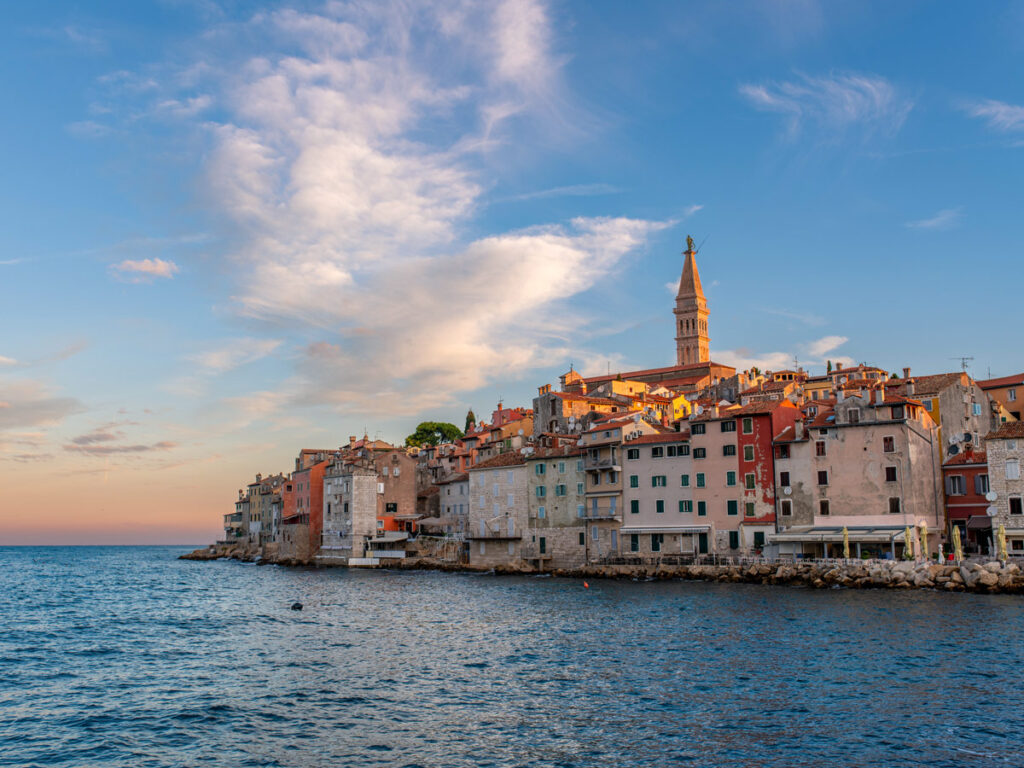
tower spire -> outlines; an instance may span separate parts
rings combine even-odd
[[[676,299],[674,312],[676,324],[677,365],[683,365],[709,361],[708,311],[696,261],[696,251],[692,237],[687,235],[687,248],[683,253],[685,258]]]

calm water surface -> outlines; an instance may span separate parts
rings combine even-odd
[[[232,562],[194,563],[174,559],[185,548],[0,548],[0,766],[661,766],[682,764],[728,766],[1021,766],[1024,761],[1024,602],[1016,597],[800,589],[690,583],[582,582],[556,579],[260,567]],[[288,609],[296,598],[306,605],[300,613]]]

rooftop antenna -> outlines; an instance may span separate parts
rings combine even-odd
[[[706,242],[710,235],[707,235],[701,242],[700,244],[695,251],[695,254],[699,253],[703,246]]]
[[[961,356],[957,357],[952,357],[948,359],[960,360],[962,369],[965,373],[968,367],[968,362],[974,360],[974,357],[970,356]]]

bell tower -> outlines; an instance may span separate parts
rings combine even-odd
[[[677,365],[684,365],[709,361],[708,311],[707,304],[703,291],[695,258],[696,254],[693,238],[687,235],[687,250],[683,252],[685,258],[674,310],[676,330]]]

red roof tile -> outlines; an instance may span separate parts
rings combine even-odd
[[[979,380],[976,382],[983,390],[992,389],[1010,386],[1024,385],[1024,373],[1021,373],[1003,377],[984,380]]]
[[[493,468],[520,465],[525,464],[526,458],[518,451],[510,451],[493,457],[470,468],[470,471]]]
[[[1006,422],[1000,425],[998,429],[986,436],[986,440],[997,439],[1013,439],[1024,438],[1024,422],[1019,421],[1015,422]]]
[[[952,457],[943,464],[943,466],[978,465],[983,465],[987,463],[987,455],[985,451],[976,452],[969,450]]]

